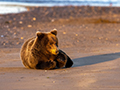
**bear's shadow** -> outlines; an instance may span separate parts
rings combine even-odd
[[[73,61],[74,63],[72,67],[77,67],[82,66],[95,64],[105,62],[114,60],[118,58],[120,58],[120,53],[109,53],[111,54],[107,54],[97,55],[85,57],[73,59]]]

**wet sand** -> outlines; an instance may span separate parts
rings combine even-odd
[[[34,90],[32,89],[39,90],[52,90],[54,89],[59,90],[63,89],[64,90],[74,90],[72,89],[79,90],[120,90],[120,58],[119,60],[120,54],[120,49],[119,51],[120,45],[120,19],[119,12],[120,8],[108,7],[91,7],[87,6],[75,7],[69,6],[67,7],[27,7],[29,12],[18,13],[20,14],[14,14],[0,15],[0,90]],[[44,32],[51,30],[55,28],[58,30],[59,48],[66,52],[72,59],[74,63],[73,67],[69,68],[56,69],[52,70],[40,70],[26,69],[22,64],[20,58],[20,48],[25,40],[34,36],[35,36],[35,32],[39,30],[39,31]]]

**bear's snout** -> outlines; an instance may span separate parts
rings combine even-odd
[[[51,49],[50,52],[54,55],[58,55],[59,53],[59,49],[57,48],[53,48],[55,49]]]

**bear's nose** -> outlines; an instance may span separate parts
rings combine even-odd
[[[58,51],[57,49],[56,54],[59,54],[59,50]]]

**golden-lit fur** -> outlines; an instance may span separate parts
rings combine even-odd
[[[23,63],[26,68],[39,69],[52,69],[56,67],[57,66],[59,68],[66,66],[67,67],[71,67],[73,63],[71,59],[61,50],[58,49],[58,40],[56,36],[57,35],[57,31],[56,30],[52,30],[51,32],[46,33],[36,32],[36,37],[30,39],[26,41],[23,45],[21,49],[21,58]]]

